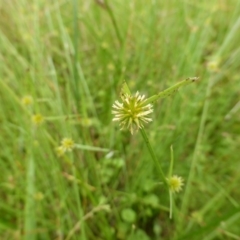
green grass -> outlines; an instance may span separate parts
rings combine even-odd
[[[1,147],[0,156],[0,239],[48,240],[52,239],[111,240],[155,240],[205,240],[240,239],[240,193],[239,188],[240,111],[239,107],[240,85],[240,33],[240,4],[238,0],[204,1],[132,1],[122,0],[89,1],[0,0],[0,143]],[[119,130],[118,125],[112,122],[111,106],[119,96],[122,83],[125,79],[133,93],[137,91],[149,97],[187,78],[199,76],[201,81],[182,88],[174,94],[154,104],[153,122],[144,128],[165,173],[169,170],[172,144],[174,153],[174,164],[173,173],[183,177],[185,184],[182,192],[174,194],[173,219],[169,219],[169,193],[159,181],[160,177],[140,132],[132,136],[129,132]],[[71,152],[58,157],[55,150],[65,136],[72,138],[78,146]],[[31,121],[32,114],[42,113],[46,121],[38,127],[34,127]],[[24,106],[21,101],[25,95],[31,95],[35,103],[30,107]],[[216,61],[216,69],[209,69],[209,63]]]

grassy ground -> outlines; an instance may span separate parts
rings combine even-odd
[[[1,146],[0,157],[0,239],[57,239],[146,240],[150,239],[193,240],[240,239],[240,193],[239,189],[240,107],[240,46],[240,2],[236,0],[190,1],[125,0],[91,1],[0,0],[0,142]],[[114,101],[119,98],[121,83],[125,79],[133,92],[137,91],[150,96],[188,77],[199,76],[200,81],[180,89],[177,93],[154,104],[153,122],[146,127],[146,131],[164,171],[168,172],[171,144],[175,155],[174,173],[183,177],[185,184],[182,192],[174,195],[173,219],[169,218],[169,193],[159,182],[159,177],[140,133],[132,135],[128,132],[119,130],[118,125],[112,122],[111,108]],[[63,138],[72,138],[77,145],[73,150],[59,157],[56,150]],[[34,125],[32,117],[36,114],[40,114],[37,122],[39,126]]]

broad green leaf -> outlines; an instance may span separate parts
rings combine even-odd
[[[135,211],[133,209],[129,208],[126,208],[122,210],[121,215],[122,219],[126,222],[131,223],[135,222],[137,216]]]

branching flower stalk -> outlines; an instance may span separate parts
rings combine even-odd
[[[120,126],[120,130],[127,129],[133,134],[139,130],[140,131],[145,142],[152,159],[158,171],[162,181],[167,188],[169,189],[170,193],[178,192],[182,189],[183,182],[182,178],[177,176],[172,176],[172,164],[171,164],[169,173],[168,178],[166,178],[162,169],[161,164],[156,155],[150,142],[144,129],[144,125],[152,121],[153,120],[149,116],[153,111],[152,103],[156,102],[158,99],[163,98],[169,96],[175,92],[181,87],[197,81],[198,80],[197,76],[192,78],[188,78],[161,92],[146,99],[144,95],[140,95],[138,91],[135,95],[132,95],[128,86],[124,81],[121,92],[122,103],[116,100],[112,107],[113,108],[112,113],[114,116],[113,121],[118,121]]]
[[[63,156],[66,152],[71,152],[75,147],[76,146],[74,142],[71,138],[63,138],[61,142],[61,145],[56,148],[56,152],[59,157]]]

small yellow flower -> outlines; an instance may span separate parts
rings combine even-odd
[[[207,63],[207,67],[208,71],[213,72],[217,72],[219,69],[219,61],[220,63],[219,59],[217,59],[215,60],[210,61]]]
[[[173,192],[178,192],[182,190],[182,186],[184,185],[182,177],[180,177],[175,175],[173,176],[168,179],[167,180],[167,181],[169,185],[170,190]]]
[[[113,121],[119,121],[120,123],[121,130],[124,129],[129,129],[131,133],[132,134],[139,129],[143,128],[144,127],[144,123],[148,123],[152,121],[152,119],[148,117],[149,114],[153,112],[152,105],[153,104],[145,104],[146,100],[144,95],[140,95],[138,91],[135,95],[131,96],[127,94],[123,97],[123,103],[118,102],[120,101],[115,101],[115,102],[112,107],[113,108],[112,112],[115,116],[114,115]]]
[[[108,70],[110,71],[114,71],[115,69],[115,68],[114,64],[110,63],[107,65]]]
[[[34,196],[35,200],[40,201],[44,199],[44,194],[41,192],[37,192],[37,194],[36,192]]]
[[[102,41],[101,46],[103,49],[108,49],[109,47],[109,46],[107,42],[103,42]]]
[[[61,146],[64,152],[68,151],[72,151],[75,145],[74,141],[70,138],[64,138],[61,142]]]
[[[30,96],[24,96],[21,100],[22,104],[26,106],[29,106],[33,104],[33,98]]]
[[[63,155],[64,155],[65,151],[63,147],[61,146],[60,146],[56,148],[56,152],[59,158],[60,157]]]
[[[37,126],[41,125],[44,121],[44,117],[40,114],[37,114],[33,115],[31,119],[32,119],[33,124]]]
[[[89,118],[82,118],[81,121],[81,125],[84,127],[89,127],[93,125],[94,125],[94,123],[93,119]]]

